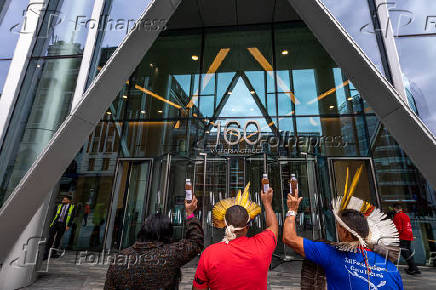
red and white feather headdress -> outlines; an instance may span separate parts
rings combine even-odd
[[[333,212],[337,222],[354,236],[358,239],[358,241],[349,243],[337,243],[338,250],[351,251],[355,252],[359,246],[366,247],[371,245],[394,246],[398,246],[399,242],[399,236],[398,231],[391,219],[387,218],[386,214],[379,209],[367,202],[353,196],[354,193],[362,172],[362,165],[354,175],[352,181],[351,186],[348,186],[349,176],[349,168],[347,168],[346,181],[343,195],[338,197],[332,201]],[[348,226],[340,217],[340,212],[345,209],[353,209],[362,213],[366,217],[369,228],[369,235],[366,237],[362,237],[355,231]]]

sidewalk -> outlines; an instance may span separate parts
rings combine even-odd
[[[94,265],[88,264],[76,265],[75,260],[75,254],[70,252],[65,256],[61,258],[51,260],[48,273],[41,273],[39,279],[32,285],[23,289],[33,289],[37,290],[48,289],[70,290],[83,289],[103,289],[107,267],[103,265]],[[270,271],[268,275],[268,289],[299,289],[301,262],[296,261],[283,264]],[[428,267],[420,267],[423,274],[419,276],[410,276],[405,274],[403,265],[401,267],[401,273],[405,289],[417,289],[424,290],[436,289],[436,268]],[[192,282],[195,271],[195,260],[182,269],[182,281],[180,287],[183,290],[192,289]]]

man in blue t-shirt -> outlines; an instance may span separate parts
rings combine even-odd
[[[295,196],[288,195],[287,205],[289,210],[285,222],[283,232],[283,239],[284,243],[292,248],[298,253],[309,260],[319,265],[324,269],[327,282],[328,289],[369,289],[373,290],[382,289],[403,289],[402,280],[398,270],[394,264],[386,258],[361,245],[369,235],[370,228],[364,214],[354,209],[343,209],[335,213],[338,235],[340,242],[336,243],[314,242],[310,240],[297,236],[295,222],[295,216],[302,198],[298,196],[298,191]]]

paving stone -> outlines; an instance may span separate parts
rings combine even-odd
[[[107,266],[99,264],[95,265],[85,263],[78,265],[75,253],[68,253],[59,259],[51,259],[48,273],[41,273],[38,280],[32,285],[23,289],[36,289],[68,290],[87,289],[98,290],[103,289],[104,285]],[[293,261],[281,264],[268,273],[268,289],[272,290],[293,289],[299,289],[300,281],[301,261]],[[404,271],[405,266],[399,266],[402,276],[405,289],[433,290],[436,289],[436,268],[428,267],[420,267],[423,275],[417,276],[413,276],[407,275]],[[195,273],[197,262],[197,258],[182,269],[182,280],[179,288],[183,290],[192,289],[192,281]],[[42,267],[46,266],[45,262]]]

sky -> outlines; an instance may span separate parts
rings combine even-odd
[[[432,36],[410,37],[396,37],[396,43],[400,58],[400,61],[404,76],[408,79],[411,84],[420,89],[422,96],[415,96],[419,115],[436,136],[436,111],[430,108],[436,109],[436,97],[434,92],[436,91],[436,35]],[[400,0],[397,4],[398,9],[409,10],[413,18],[411,24],[404,25],[409,22],[409,15],[405,13],[402,17],[398,31],[398,35],[407,35],[436,33],[436,0]],[[400,21],[398,16],[394,18],[393,14],[399,12],[391,12],[392,17],[397,23]]]
[[[406,83],[410,83],[414,91],[419,115],[431,131],[436,135],[436,109],[436,100],[434,93],[436,89],[436,36],[405,37],[410,35],[436,33],[436,0],[389,0],[390,20],[394,29],[394,34],[402,36],[395,39],[400,59],[401,67]],[[360,30],[363,26],[369,23],[368,6],[367,0],[322,0],[331,12],[346,29],[377,67],[383,72],[381,65],[374,34]]]

